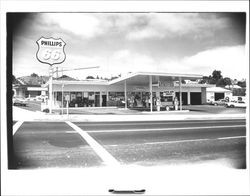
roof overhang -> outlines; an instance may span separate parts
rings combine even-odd
[[[49,90],[45,87],[27,87],[27,90],[30,91],[46,91]]]
[[[62,85],[108,85],[120,85],[124,84],[125,79],[128,85],[145,85],[149,84],[149,76],[152,76],[152,82],[153,84],[159,82],[159,80],[174,81],[179,81],[179,79],[184,80],[193,80],[200,79],[204,76],[196,74],[183,74],[171,73],[151,72],[134,72],[136,73],[131,73],[127,75],[113,80],[108,82],[108,81],[89,80],[79,81],[71,81],[57,80],[53,80],[53,84]],[[49,84],[49,80],[44,86],[42,87],[47,87]]]
[[[108,85],[108,82],[106,81],[69,81],[57,80],[53,80],[53,84],[64,85]],[[49,82],[45,84],[46,86],[49,85]]]
[[[226,89],[219,87],[210,87],[212,88],[207,88],[207,90],[205,91],[210,92],[222,92],[220,93],[227,92],[231,92],[231,90]]]
[[[135,84],[139,85],[140,84],[148,84],[149,82],[149,76],[153,76],[152,78],[152,82],[154,83],[159,81],[159,78],[163,78],[167,80],[176,81],[180,80],[178,79],[185,80],[191,80],[200,79],[204,76],[196,74],[184,74],[170,73],[152,72],[138,72],[134,73],[131,73],[127,75],[113,80],[109,82],[110,85],[117,84],[123,84],[126,79],[127,83],[132,85]]]

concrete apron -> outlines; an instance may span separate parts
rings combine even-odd
[[[40,112],[34,112],[25,110],[20,108],[14,107],[13,114],[13,120],[16,121],[68,121],[66,120],[72,121],[101,122],[124,121],[153,121],[176,120],[198,120],[215,119],[213,120],[220,119],[246,119],[246,113],[240,114],[190,114],[188,110],[176,111],[144,112],[140,112],[140,114],[100,114],[96,115],[92,114],[88,115],[84,114],[78,115],[80,114],[68,114],[70,115],[65,114],[61,115],[55,114],[51,114]]]

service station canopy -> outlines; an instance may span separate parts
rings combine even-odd
[[[167,83],[175,81],[184,80],[193,80],[200,79],[204,76],[196,74],[182,74],[170,73],[150,72],[137,72],[135,73],[131,73],[127,75],[116,79],[109,82],[110,85],[115,84],[117,85],[122,84],[126,81],[127,85],[148,85],[149,83],[149,77],[152,76],[152,84],[158,84],[159,82],[163,83],[165,82]]]

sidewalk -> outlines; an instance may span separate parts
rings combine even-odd
[[[120,113],[116,114],[110,114],[110,110],[105,114],[92,115],[80,114],[61,115],[55,114],[51,114],[35,111],[37,112],[30,111],[14,106],[13,109],[13,121],[71,121],[84,121],[88,122],[103,121],[107,122],[110,121],[150,121],[173,120],[204,120],[215,119],[213,120],[222,119],[239,119],[246,118],[246,113],[235,114],[229,113],[231,114],[206,114],[197,112],[181,111],[169,111],[155,112],[131,113],[127,110],[123,109],[125,113],[121,113],[122,109],[119,109]]]

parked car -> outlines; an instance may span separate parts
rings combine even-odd
[[[26,100],[31,101],[35,101],[37,99],[34,97],[27,97]]]
[[[232,101],[227,103],[226,102],[226,107],[231,107],[231,108],[235,107],[239,107],[244,108],[246,107],[246,102],[244,101]]]
[[[42,95],[37,96],[35,97],[35,101],[44,101],[49,98],[47,97],[49,96]]]
[[[15,106],[19,105],[20,106],[26,106],[27,104],[27,100],[25,98],[21,97],[14,97],[12,101],[13,101],[13,105]]]
[[[226,105],[228,102],[228,100],[224,99],[220,99],[216,101],[212,101],[212,105],[218,106],[219,105]]]

